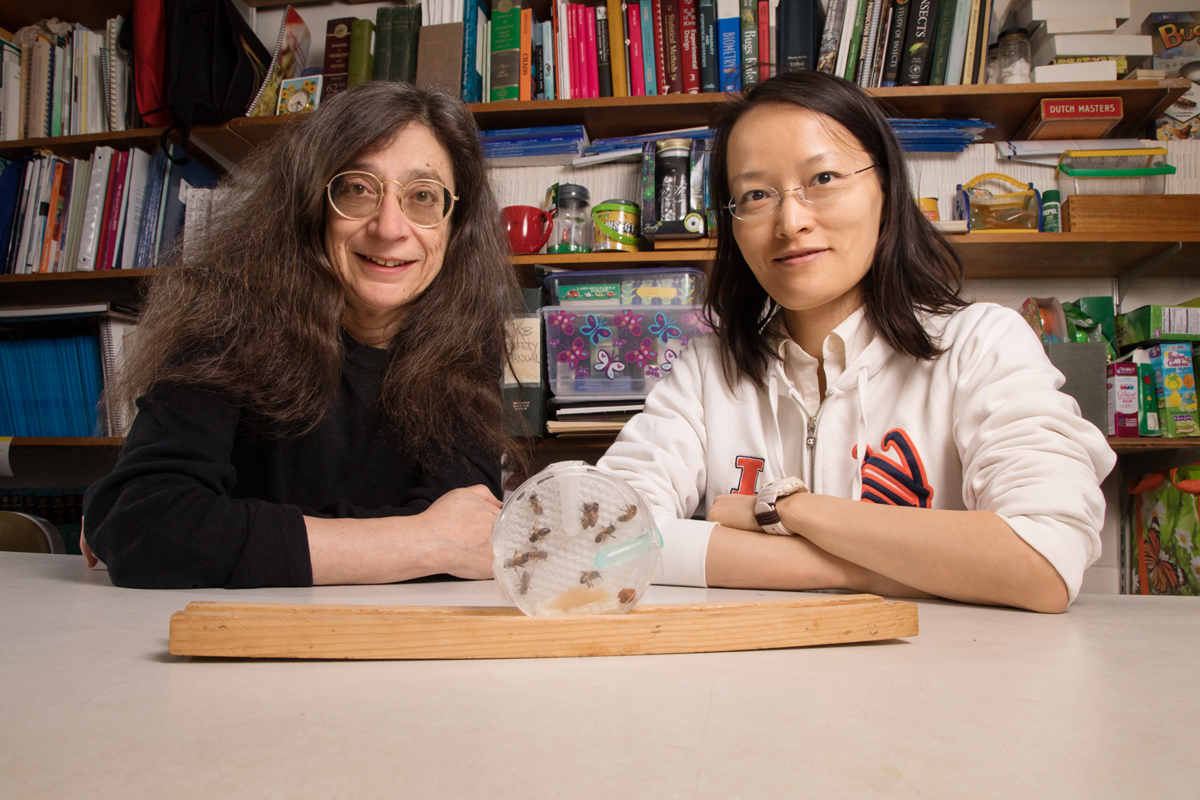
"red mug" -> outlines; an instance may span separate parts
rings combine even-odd
[[[553,229],[553,221],[549,214],[543,210],[532,206],[519,205],[503,207],[502,212],[511,249],[514,254],[536,254],[547,242]]]

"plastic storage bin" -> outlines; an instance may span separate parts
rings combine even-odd
[[[558,397],[625,398],[644,397],[658,381],[667,376],[689,339],[710,330],[701,317],[702,305],[615,308],[582,306],[544,306],[549,388]]]
[[[1074,194],[1087,195],[1163,194],[1165,190],[1165,178],[1177,170],[1166,162],[1167,149],[1160,147],[1121,150],[1067,150],[1060,158],[1056,175],[1057,187],[1063,200]]]
[[[706,277],[701,270],[693,268],[649,268],[651,269],[557,272],[546,276],[545,283],[554,303],[564,305],[579,303],[603,306],[678,306],[702,303]]]

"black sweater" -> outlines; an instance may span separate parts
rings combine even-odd
[[[89,487],[84,502],[86,541],[107,566],[114,585],[140,588],[254,587],[312,585],[312,571],[303,515],[332,518],[364,518],[418,514],[450,489],[482,483],[500,496],[499,459],[464,446],[429,469],[411,459],[376,404],[388,353],[346,339],[347,354],[335,403],[316,429],[300,437],[279,437],[248,423],[237,406],[219,394],[188,387],[158,384],[137,401],[139,411],[113,471]]]

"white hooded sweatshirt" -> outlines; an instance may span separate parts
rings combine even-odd
[[[698,510],[707,511],[714,497],[728,493],[754,494],[768,483],[789,476],[801,477],[812,492],[870,502],[944,509],[993,511],[1059,571],[1074,601],[1086,568],[1100,556],[1105,504],[1099,485],[1117,460],[1098,428],[1080,417],[1076,400],[1058,391],[1065,379],[1048,360],[1035,333],[1017,313],[993,304],[974,303],[948,316],[928,316],[923,324],[947,352],[932,361],[920,361],[893,350],[866,320],[861,307],[824,340],[823,355],[828,387],[823,403],[818,395],[817,362],[787,338],[768,370],[766,392],[746,380],[733,390],[723,378],[716,336],[712,333],[691,340],[668,376],[648,395],[643,412],[632,419],[599,463],[646,494],[664,539],[663,559],[655,582],[705,586],[704,558],[714,523],[690,519]]]

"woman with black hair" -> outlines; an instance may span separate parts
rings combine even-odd
[[[848,82],[814,71],[776,76],[728,104],[711,153],[711,191],[722,219],[707,303],[717,332],[693,340],[599,464],[648,494],[666,542],[660,582],[779,589],[843,588],[899,596],[929,596],[1058,612],[1075,599],[1086,567],[1098,558],[1105,505],[1099,483],[1116,462],[1100,431],[1082,419],[1031,328],[1011,309],[961,299],[962,262],[915,205],[901,151],[885,117],[866,94]],[[708,521],[689,519],[703,503]]]
[[[83,545],[105,562],[115,585],[145,588],[239,587],[388,582],[444,572],[467,578],[491,578],[491,526],[500,509],[500,457],[511,446],[502,426],[501,376],[505,325],[517,295],[505,237],[472,114],[451,94],[400,83],[373,82],[338,95],[313,113],[290,124],[221,183],[210,224],[188,234],[190,246],[153,280],[123,384],[108,388],[108,403],[137,399],[138,413],[113,471],[86,492]]]

